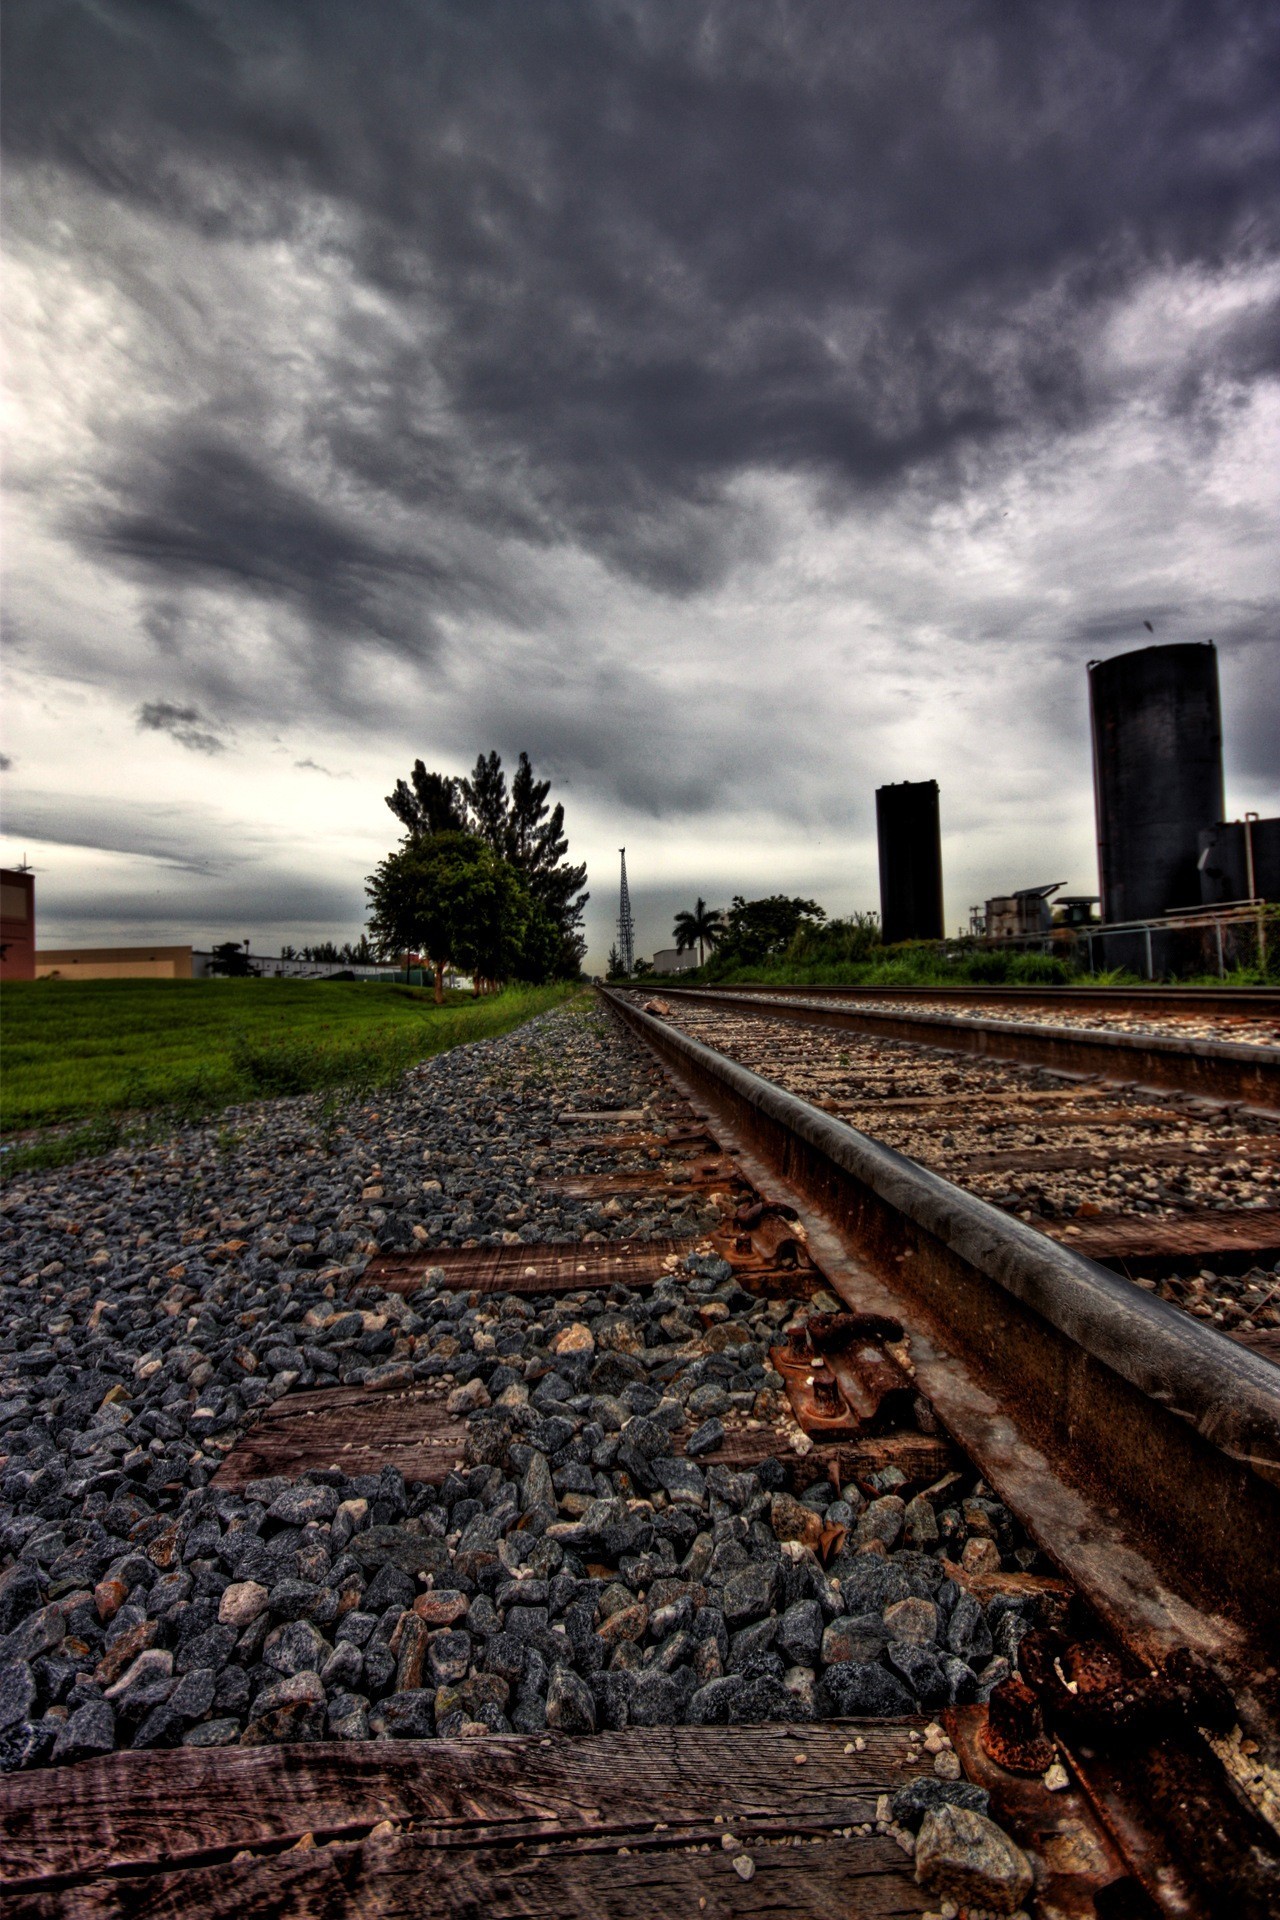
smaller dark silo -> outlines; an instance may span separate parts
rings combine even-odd
[[[886,944],[907,940],[935,940],[943,938],[943,900],[938,783],[934,780],[890,784],[876,790],[882,937]]]
[[[1224,905],[1255,897],[1270,902],[1280,901],[1280,818],[1262,819],[1251,816],[1245,821],[1219,822],[1199,834],[1201,899],[1207,905]]]
[[[1112,923],[1160,917],[1170,909],[1201,905],[1198,838],[1203,828],[1223,815],[1222,739],[1216,650],[1212,643],[1151,646],[1088,665],[1102,919]]]

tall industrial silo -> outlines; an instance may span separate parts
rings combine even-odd
[[[1216,650],[1212,642],[1152,646],[1088,665],[1102,918],[1109,923],[1156,918],[1170,909],[1200,905],[1199,834],[1204,827],[1222,819],[1224,808],[1221,723]]]
[[[943,935],[943,901],[938,783],[931,781],[892,783],[876,790],[876,804],[879,858],[882,938],[886,943],[914,939],[941,939]]]

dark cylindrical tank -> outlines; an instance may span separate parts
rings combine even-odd
[[[1262,819],[1251,817],[1246,821],[1221,822],[1202,830],[1199,836],[1201,897],[1204,903],[1215,905],[1255,898],[1280,902],[1280,818]]]
[[[1199,832],[1224,813],[1221,726],[1216,650],[1211,643],[1153,646],[1088,665],[1102,918],[1108,922],[1156,918],[1170,909],[1200,905]]]
[[[885,785],[876,791],[882,935],[886,943],[912,939],[941,939],[943,935],[943,904],[938,783],[932,780]]]

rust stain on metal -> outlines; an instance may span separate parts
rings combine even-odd
[[[724,1142],[739,1147],[742,1167],[800,1210],[810,1248],[850,1307],[909,1317],[915,1381],[948,1429],[1113,1631],[1155,1667],[1174,1646],[1195,1647],[1233,1673],[1260,1673],[1270,1625],[1280,1620],[1280,1566],[1273,1552],[1280,1525],[1273,1474],[1280,1479],[1280,1396],[1272,1367],[1089,1262],[681,1033],[608,994],[608,1001],[666,1063],[677,1088],[712,1116]]]

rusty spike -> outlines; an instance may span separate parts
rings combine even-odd
[[[993,1690],[988,1705],[988,1715],[980,1730],[981,1743],[990,1758],[1008,1771],[1030,1775],[1042,1775],[1054,1760],[1055,1750],[1045,1731],[1039,1703],[1035,1695],[1022,1679],[1014,1675]]]
[[[790,1329],[787,1336],[787,1356],[798,1362],[807,1361],[812,1357],[813,1349],[807,1325],[801,1324]]]
[[[835,1379],[827,1373],[815,1373],[813,1381],[813,1392],[815,1405],[818,1412],[824,1416],[833,1418],[841,1415],[845,1409],[839,1386]]]

